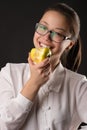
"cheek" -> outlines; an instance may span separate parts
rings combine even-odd
[[[63,45],[62,47],[59,43],[59,45],[56,45],[55,48],[55,53],[59,53],[58,54],[62,52],[63,48]]]
[[[65,49],[66,48],[62,45],[57,45],[56,47],[55,45],[55,49],[54,54],[56,58],[57,56],[57,59],[61,59],[60,58],[63,53]]]
[[[34,47],[35,45],[36,47],[38,36],[35,32],[33,38]]]
[[[34,32],[33,41],[34,42],[36,38],[36,34]]]

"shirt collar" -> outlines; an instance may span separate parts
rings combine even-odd
[[[52,91],[59,92],[60,89],[63,83],[64,79],[65,71],[63,70],[65,70],[61,63],[59,63],[59,64],[52,73],[51,72],[50,79],[40,88],[44,89],[45,93],[46,92]]]

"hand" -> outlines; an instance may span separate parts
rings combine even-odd
[[[31,59],[29,55],[28,61],[30,68],[30,70],[31,74],[29,79],[26,83],[21,91],[21,94],[27,98],[32,101],[34,100],[37,94],[39,89],[41,86],[42,85],[47,81],[48,81],[50,73],[50,62],[49,58],[47,58],[41,62],[37,64],[35,64]]]
[[[39,87],[45,83],[49,78],[50,72],[50,62],[49,58],[47,58],[41,62],[37,64],[35,64],[31,59],[29,55],[28,62],[30,66],[30,69],[31,73],[30,80],[32,80],[32,82],[34,85],[35,87],[35,85]]]

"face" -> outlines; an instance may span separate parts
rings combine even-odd
[[[52,64],[54,63],[58,63],[62,54],[63,53],[65,49],[70,48],[68,47],[72,46],[73,43],[69,40],[63,40],[60,42],[56,42],[52,40],[50,36],[50,32],[49,32],[44,35],[40,35],[39,33],[35,32],[33,40],[34,44],[34,45],[36,48],[43,47],[48,47],[50,48],[52,52],[52,56],[51,58]],[[67,20],[64,15],[61,14],[55,11],[49,11],[45,13],[39,22],[40,24],[45,26],[47,29],[58,33],[59,34],[63,35],[64,36],[68,36],[66,37],[70,36],[69,30],[69,26]]]

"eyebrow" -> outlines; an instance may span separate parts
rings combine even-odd
[[[66,32],[65,29],[61,28],[56,28],[54,29],[60,30]]]

